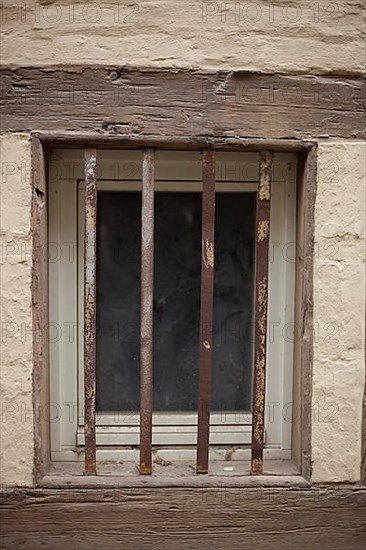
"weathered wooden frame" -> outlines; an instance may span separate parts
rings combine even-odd
[[[32,191],[31,224],[33,254],[32,259],[32,279],[31,283],[32,297],[33,347],[33,394],[34,416],[34,464],[33,473],[35,481],[43,477],[47,471],[49,464],[50,446],[49,427],[49,356],[48,333],[49,324],[48,315],[48,236],[46,160],[43,146],[40,140],[34,137],[31,142],[32,168]]]
[[[117,138],[124,135],[148,136],[185,138],[189,135],[193,144],[199,136],[240,137],[301,140],[322,137],[357,138],[364,136],[363,109],[365,105],[365,81],[360,77],[271,74],[264,74],[245,71],[202,71],[183,69],[88,67],[75,65],[49,68],[4,68],[0,72],[3,95],[0,105],[3,131],[51,131],[62,139],[65,132],[74,133],[89,133],[91,137]]]
[[[231,139],[209,137],[200,139],[192,143],[192,138],[165,138],[146,136],[126,136],[110,140],[104,137],[88,135],[88,141],[83,134],[72,138],[74,145],[80,147],[96,142],[99,147],[123,146],[127,142],[132,148],[140,148],[142,143],[147,147],[165,147],[168,140],[171,147],[198,149],[204,145],[219,150],[232,149],[246,151],[297,151],[300,156],[298,180],[298,216],[297,247],[298,253],[296,273],[296,305],[295,320],[302,328],[304,336],[295,345],[294,388],[294,403],[301,412],[300,418],[293,422],[293,457],[302,474],[306,479],[310,479],[311,470],[310,457],[311,422],[311,377],[312,355],[312,282],[313,260],[314,207],[316,187],[316,146],[313,142],[297,140]],[[55,138],[54,133],[38,132],[31,137],[35,156],[33,167],[33,189],[43,188],[44,192],[43,201],[47,200],[46,172],[38,167],[44,166],[47,148],[61,147],[63,143],[69,144],[69,136],[60,134]],[[34,379],[34,411],[47,409],[48,367],[47,341],[40,345],[35,342],[34,357],[35,362]],[[36,307],[35,329],[40,322],[39,317],[47,327],[47,315],[48,307],[45,301],[44,284],[48,285],[44,276],[48,255],[34,255],[32,291],[34,304],[41,304]],[[45,415],[36,415],[35,480],[39,481],[47,472],[49,456],[48,421]],[[47,235],[46,212],[40,212],[34,200],[33,210],[35,219],[40,219],[43,230],[38,231],[39,222],[33,224],[34,250],[47,250]]]
[[[125,547],[135,550],[152,546],[167,550],[173,546],[177,550],[200,547],[218,549],[224,548],[230,539],[230,547],[248,549],[260,546],[261,550],[271,550],[275,547],[285,550],[291,550],[298,545],[302,548],[330,548],[337,550],[348,548],[364,548],[364,512],[366,492],[363,487],[288,487],[280,486],[266,488],[260,485],[260,478],[250,478],[258,483],[253,487],[225,486],[188,488],[173,486],[162,488],[152,487],[128,488],[115,486],[108,488],[101,486],[88,488],[72,485],[50,485],[37,489],[17,489],[6,492],[2,497],[3,505],[1,510],[2,540],[4,548],[17,548],[27,539],[36,547],[50,547],[59,548],[70,542],[71,547],[85,550],[95,547],[110,549],[116,547],[116,538],[123,540]]]

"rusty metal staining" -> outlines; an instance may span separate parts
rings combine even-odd
[[[85,409],[84,413],[85,423],[85,475],[96,475],[96,444],[95,421],[95,372],[96,350],[96,210],[97,206],[96,167],[96,148],[85,148],[85,229],[84,252],[84,381]]]
[[[144,148],[142,155],[142,205],[141,240],[141,328],[140,351],[140,474],[148,475],[152,473],[152,416],[153,394],[153,286],[154,264],[154,188],[155,166],[155,153],[153,148]]]
[[[209,444],[209,428],[211,381],[211,365],[212,329],[214,270],[214,246],[215,214],[215,179],[216,157],[215,150],[203,150],[202,173],[203,182],[202,191],[202,251],[201,274],[201,298],[200,321],[199,362],[198,422],[197,458],[196,471],[203,474],[208,472]]]
[[[266,352],[267,330],[268,284],[268,266],[270,222],[270,193],[272,169],[272,152],[264,151],[260,154],[259,177],[259,187],[257,197],[257,216],[256,269],[255,282],[256,286],[255,297],[255,339],[254,362],[253,393],[253,420],[251,474],[256,475],[261,474],[263,469],[264,424],[265,394]]]

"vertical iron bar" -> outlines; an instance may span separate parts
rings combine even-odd
[[[84,415],[85,431],[85,475],[96,475],[96,443],[95,420],[95,392],[96,388],[95,379],[96,345],[96,217],[97,201],[96,148],[85,148],[85,227],[84,250],[84,383],[85,405]]]
[[[273,153],[263,150],[260,154],[259,169],[259,186],[257,196],[256,229],[255,300],[255,338],[254,361],[253,392],[252,448],[251,467],[251,475],[263,474],[263,458],[264,436],[266,365],[267,331],[268,287],[268,269],[270,225],[270,205]]]
[[[153,395],[153,288],[154,266],[154,190],[155,168],[155,153],[153,148],[147,147],[142,150],[142,199],[141,222],[141,302],[140,367],[140,474],[148,475],[152,473],[152,417]]]
[[[197,459],[196,470],[198,474],[204,474],[208,472],[209,449],[209,433],[211,386],[212,327],[213,309],[214,267],[214,243],[215,221],[215,182],[216,154],[214,150],[207,149],[203,151],[202,168],[202,237],[201,260],[201,297],[200,320],[199,361],[198,417],[197,450]]]

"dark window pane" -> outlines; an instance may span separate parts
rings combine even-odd
[[[155,284],[154,295],[155,299],[154,330],[154,410],[191,411],[196,409],[197,397],[200,285],[201,195],[197,193],[156,193],[155,264]]]
[[[139,372],[140,272],[141,194],[136,192],[98,192],[97,221],[97,335],[96,386],[97,390],[96,405],[98,411],[137,410],[139,406]]]
[[[200,287],[201,193],[162,193],[155,194],[155,278],[154,301],[154,411],[196,411],[197,393]],[[138,192],[98,192],[97,343],[97,411],[139,410],[139,319],[140,297],[140,218],[141,198]],[[214,308],[214,330],[212,410],[241,410],[250,408],[252,347],[251,343],[253,271],[253,238],[255,207],[255,194],[218,193],[216,197],[216,253]]]
[[[212,410],[224,411],[251,410],[252,359],[253,340],[252,335],[253,324],[252,320],[253,304],[254,262],[255,193],[217,193],[216,198],[215,264],[214,297],[212,399]]]

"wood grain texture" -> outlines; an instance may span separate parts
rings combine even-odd
[[[295,345],[294,356],[295,365],[294,374],[293,402],[297,404],[297,410],[301,412],[293,423],[293,441],[297,443],[301,453],[299,466],[305,479],[311,479],[312,469],[311,460],[312,405],[313,341],[314,337],[313,322],[313,289],[315,206],[317,183],[317,147],[313,147],[306,156],[300,156],[298,169],[297,220],[297,260],[295,290],[296,301],[295,306],[295,319],[301,329],[301,337]]]
[[[70,489],[48,490],[15,490],[4,493],[1,511],[2,539],[2,548],[28,550],[42,548],[62,549],[71,548],[78,550],[127,548],[133,550],[156,548],[163,550],[187,550],[199,548],[203,550],[219,550],[230,548],[272,550],[276,549],[291,550],[324,550],[330,548],[334,550],[363,550],[366,532],[364,522],[366,502],[366,490],[350,488],[273,489],[245,489],[241,488],[193,489],[90,490]]]
[[[22,68],[13,70],[6,68],[1,71],[2,93],[1,107],[3,131],[53,130],[58,131],[95,132],[105,135],[129,134],[133,135],[210,136],[230,136],[301,139],[323,136],[350,138],[364,135],[363,111],[365,103],[365,82],[360,78],[297,76],[240,72],[224,72],[208,73],[186,70],[91,68],[73,66],[60,68]]]
[[[49,461],[49,420],[48,415],[49,405],[49,377],[48,366],[49,356],[48,329],[49,325],[48,316],[48,248],[47,193],[45,159],[42,144],[37,138],[32,138],[31,144],[32,150],[32,198],[31,225],[33,252],[32,261],[32,312],[33,334],[33,392],[34,414],[34,447],[35,457],[33,473],[36,480],[45,475]]]

